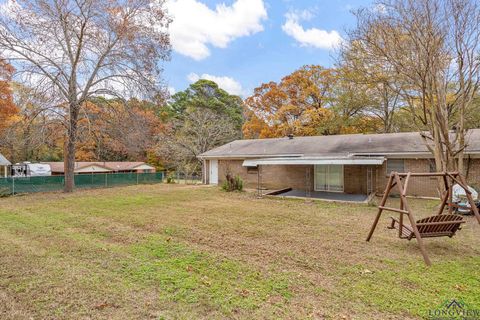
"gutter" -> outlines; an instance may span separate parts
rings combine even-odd
[[[201,160],[216,159],[240,159],[254,158],[258,159],[260,158],[301,157],[310,157],[303,154],[243,154],[227,155],[199,155],[197,158]],[[429,152],[418,151],[420,152],[359,152],[349,153],[349,155],[354,156],[380,157],[384,156],[394,158],[396,157],[401,158],[433,158],[433,155]],[[472,151],[470,152],[466,151],[465,155],[480,157],[480,151]],[[324,156],[327,157],[336,157],[334,156]],[[316,155],[312,155],[313,158]]]
[[[254,158],[264,158],[285,157],[302,157],[305,155],[303,154],[237,154],[235,155],[201,155],[197,156],[197,158],[202,160],[213,159],[234,159],[239,158],[237,159]]]

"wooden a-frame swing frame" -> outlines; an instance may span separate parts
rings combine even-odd
[[[408,237],[409,241],[414,236],[416,239],[426,264],[431,266],[431,262],[426,252],[421,234],[418,227],[412,211],[408,205],[407,196],[408,185],[411,178],[416,177],[439,177],[443,178],[445,189],[441,199],[442,201],[436,215],[442,215],[448,204],[448,214],[452,214],[454,206],[452,202],[452,188],[455,183],[462,187],[465,191],[470,207],[480,225],[480,214],[474,202],[467,184],[463,176],[457,172],[418,173],[405,173],[391,172],[386,188],[379,206],[378,207],[378,212],[367,238],[366,241],[370,241],[376,228],[383,211],[391,211],[401,214],[398,221],[399,227],[399,238],[402,238],[403,224],[404,214],[408,217],[413,234]],[[395,186],[398,188],[400,199],[400,209],[385,206],[390,193]],[[424,225],[444,225],[449,222],[437,222],[435,223],[424,223]],[[392,222],[392,229],[395,223]],[[450,236],[454,234],[453,232]]]

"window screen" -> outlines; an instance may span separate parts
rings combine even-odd
[[[402,159],[388,159],[387,162],[387,175],[390,175],[391,172],[397,172],[401,173],[405,172],[404,160]]]

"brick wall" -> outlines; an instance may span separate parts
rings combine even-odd
[[[480,192],[480,159],[471,159],[470,161],[466,161],[467,180],[471,186],[473,186],[476,190]]]
[[[218,163],[219,169],[218,176],[220,185],[225,181],[226,173],[230,173],[235,176],[238,175],[242,178],[245,187],[250,188],[256,187],[257,183],[257,174],[248,173],[246,168],[242,166],[243,160],[219,160],[219,165]]]
[[[433,177],[418,177],[410,179],[407,195],[412,196],[419,196],[436,197],[438,196],[437,189],[437,179]],[[405,172],[429,172],[430,168],[428,159],[405,159],[404,164]],[[389,176],[387,173],[387,161],[383,165],[377,167],[377,193],[381,194],[384,192]],[[399,194],[396,186],[391,194]]]
[[[433,177],[415,177],[410,179],[407,195],[414,196],[438,197],[437,185],[438,187],[437,178]],[[430,159],[405,159],[405,172],[430,172]],[[472,159],[470,163],[470,168],[467,180],[470,185],[480,187],[480,159]],[[378,166],[377,171],[377,193],[383,193],[388,180],[388,176],[386,171],[387,161],[382,166]],[[393,194],[398,193],[397,189],[395,187]]]
[[[261,167],[262,186],[268,189],[276,189],[289,188],[305,190],[307,186],[307,180],[306,170],[310,169],[310,177],[309,184],[312,190],[314,189],[314,172],[313,165],[269,165]],[[245,187],[250,188],[257,188],[258,174],[255,172],[249,173],[246,167],[242,166],[243,160],[219,160],[219,184],[222,184],[228,171],[233,175],[238,175],[243,179]],[[366,166],[344,166],[345,193],[366,193],[367,189],[366,180]]]
[[[344,168],[344,193],[361,194],[367,194],[367,166],[351,165],[345,165]]]
[[[313,189],[313,166],[296,165],[292,166],[280,165],[269,165],[261,167],[262,186],[269,189],[280,189],[290,187],[296,189],[305,189],[307,184],[306,179],[306,168],[310,169],[310,184]],[[233,175],[238,175],[243,179],[245,188],[257,188],[258,175],[257,172],[249,173],[246,167],[242,167],[243,160],[219,160],[219,183],[222,184],[228,171]]]
[[[310,167],[310,183],[313,191],[314,178],[313,166],[297,165],[271,165],[269,166],[262,166],[262,186],[269,189],[280,189],[289,187],[304,190],[306,187],[306,169]],[[219,160],[219,184],[222,184],[228,171],[234,175],[238,175],[243,179],[245,187],[250,188],[257,188],[257,173],[253,172],[249,173],[246,167],[242,166],[243,160]],[[359,193],[366,194],[367,190],[367,166],[344,166],[345,193]],[[408,195],[415,196],[422,196],[437,197],[437,178],[425,177],[412,178],[409,184]],[[383,193],[388,180],[387,171],[387,161],[383,165],[374,167],[374,188],[378,194]],[[469,166],[469,170],[467,179],[470,185],[476,187],[480,192],[480,159],[471,159]],[[430,168],[428,159],[405,159],[405,171],[418,172],[429,172]],[[393,193],[396,193],[396,188]]]

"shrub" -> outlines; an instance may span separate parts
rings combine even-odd
[[[243,181],[240,176],[236,175],[238,176],[233,177],[231,174],[227,174],[225,180],[222,185],[222,189],[228,192],[235,191],[242,191],[243,189]]]
[[[167,183],[170,184],[175,183],[175,176],[174,172],[170,172],[167,176]]]

